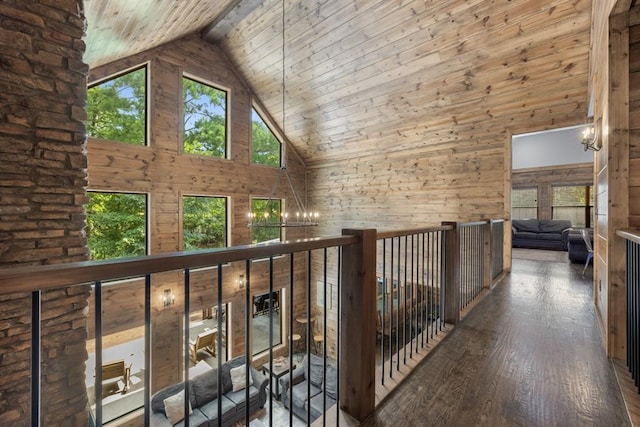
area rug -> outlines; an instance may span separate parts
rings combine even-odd
[[[537,261],[548,262],[569,263],[568,254],[566,251],[545,250],[537,249],[513,248],[512,251],[512,259],[520,259]]]

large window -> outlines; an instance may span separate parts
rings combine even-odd
[[[227,247],[227,199],[222,197],[183,196],[183,231],[184,251],[211,248]]]
[[[184,77],[183,82],[183,123],[184,127],[183,142],[183,149],[185,153],[195,154],[220,158],[226,158],[227,154],[227,92],[209,85]]]
[[[280,142],[273,133],[256,109],[252,107],[252,163],[276,167],[280,167],[281,163],[281,146]]]
[[[252,200],[252,212],[255,213],[262,214],[267,213],[270,218],[280,218],[281,214],[281,201],[278,199],[262,199],[256,198]],[[272,240],[279,240],[281,237],[281,229],[276,226],[274,227],[252,227],[252,243],[259,243]]]
[[[91,86],[87,92],[87,133],[91,137],[145,146],[146,136],[146,66]]]
[[[261,353],[276,345],[282,344],[282,327],[281,296],[281,291],[274,291],[270,298],[269,293],[258,295],[253,297],[252,334],[253,339],[252,344],[252,355],[256,355]],[[269,340],[269,333],[270,323],[272,323],[272,341]],[[270,312],[274,315],[269,316]]]
[[[145,194],[114,193],[88,192],[89,202],[87,208],[87,236],[91,259],[96,260],[142,255],[146,254],[146,212],[147,198]]]
[[[573,226],[578,227],[590,227],[593,223],[593,210],[594,202],[592,186],[553,186],[552,215],[553,219],[561,219],[570,220]]]
[[[537,199],[537,188],[528,188],[526,189],[513,189],[511,198],[512,206],[511,219],[524,219],[537,218],[537,210],[538,206]]]

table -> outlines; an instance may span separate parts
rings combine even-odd
[[[282,364],[278,366],[274,363],[273,370],[271,374],[275,386],[272,391],[272,395],[278,400],[280,399],[279,379],[285,375],[289,373],[289,364],[286,359]],[[262,366],[262,371],[264,375],[269,375],[269,365],[268,363]],[[295,369],[297,365],[293,364],[293,369]]]
[[[308,320],[306,314],[296,318],[296,322],[300,324],[299,328],[300,330],[300,336],[305,337],[304,346],[306,349],[306,340],[307,330],[306,326],[308,322],[307,321],[309,320],[310,328],[310,334],[313,335],[313,326],[316,319],[314,316],[311,316]]]

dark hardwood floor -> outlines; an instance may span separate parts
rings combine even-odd
[[[367,426],[430,426],[435,425],[458,426],[630,426],[611,362],[606,357],[600,338],[592,301],[591,266],[584,278],[581,274],[582,265],[514,259],[512,271],[465,319],[450,335],[362,425]]]

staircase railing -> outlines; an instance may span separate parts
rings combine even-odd
[[[191,252],[170,253],[131,258],[0,270],[0,294],[31,293],[31,333],[32,425],[38,425],[43,415],[39,412],[43,377],[41,335],[43,294],[50,290],[63,289],[72,296],[76,287],[91,288],[90,328],[95,376],[91,401],[93,422],[98,426],[108,421],[104,409],[108,397],[101,386],[111,373],[103,374],[104,365],[117,366],[103,359],[104,337],[112,332],[104,321],[106,305],[140,294],[140,324],[135,326],[141,335],[139,392],[142,408],[128,415],[127,421],[149,426],[156,415],[151,406],[153,394],[175,383],[190,397],[194,375],[190,361],[200,357],[190,341],[192,310],[202,310],[202,319],[212,318],[207,336],[215,329],[214,345],[205,345],[213,356],[218,378],[218,393],[222,394],[221,367],[226,361],[245,354],[245,399],[249,401],[249,380],[252,368],[262,367],[267,376],[269,425],[273,425],[273,407],[277,398],[290,407],[294,404],[290,389],[278,390],[278,386],[293,383],[294,368],[277,378],[271,374],[284,360],[310,373],[313,354],[322,359],[321,375],[324,384],[334,374],[338,379],[335,391],[323,386],[319,395],[323,423],[339,423],[338,409],[360,421],[372,413],[376,405],[398,382],[459,321],[461,310],[490,285],[492,258],[490,221],[463,224],[444,223],[440,226],[403,231],[345,230],[342,236]],[[161,369],[152,358],[159,352],[152,340],[163,316],[181,327],[177,358]],[[253,296],[258,292],[267,294],[269,302],[255,313],[268,319],[267,330],[268,350],[254,356],[253,343],[258,337],[252,328]],[[233,309],[244,313],[245,325],[225,323]],[[132,394],[137,391],[126,390],[133,375],[130,362],[126,362],[125,393]],[[308,409],[302,417],[310,425],[318,422]],[[242,419],[247,425],[251,416],[249,406],[245,404]],[[308,382],[305,407],[311,407],[311,386]],[[219,420],[223,415],[222,399],[218,399],[216,411]],[[117,296],[119,288],[128,289],[129,294]],[[232,295],[238,307],[227,306]],[[185,412],[189,410],[189,399],[184,399]],[[293,424],[293,409],[289,414],[289,424]],[[183,424],[188,427],[190,422],[188,416]]]

